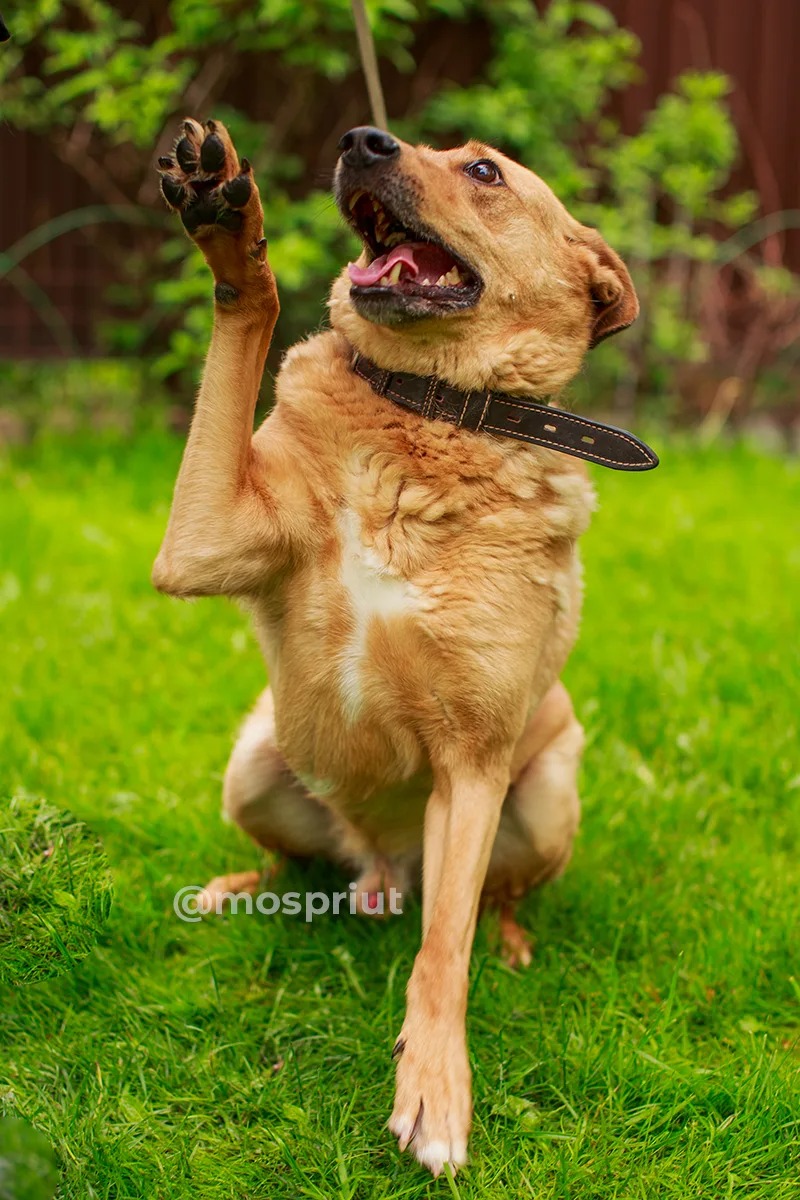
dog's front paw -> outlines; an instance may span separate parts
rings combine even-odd
[[[405,1027],[397,1041],[393,1055],[398,1060],[394,1110],[387,1126],[398,1137],[400,1149],[410,1148],[415,1157],[437,1177],[448,1163],[453,1173],[467,1162],[467,1143],[471,1121],[471,1079],[466,1046],[458,1036],[439,1038],[434,1031],[415,1034]]]
[[[168,205],[177,212],[190,236],[200,239],[219,231],[237,234],[242,232],[247,218],[258,217],[260,239],[263,217],[250,166],[246,159],[240,164],[236,151],[225,127],[219,122],[209,121],[203,126],[191,119],[186,119],[171,156],[160,157],[161,191]]]
[[[271,284],[271,274],[266,264],[266,242],[263,235],[263,210],[250,165],[246,159],[240,162],[231,138],[222,123],[210,120],[203,124],[188,118],[183,124],[172,154],[157,160],[161,176],[161,192],[169,207],[179,214],[189,236],[198,244],[218,281],[217,298],[222,305],[235,301],[240,290],[255,283]]]

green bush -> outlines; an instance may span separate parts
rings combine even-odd
[[[554,0],[541,15],[528,0],[372,0],[370,14],[381,59],[398,72],[414,71],[413,44],[435,16],[488,25],[491,44],[481,76],[464,87],[445,83],[417,108],[392,123],[402,136],[448,144],[474,135],[500,147],[540,173],[580,219],[597,226],[629,261],[642,297],[644,316],[633,329],[592,356],[577,386],[585,399],[629,408],[638,394],[670,396],[680,364],[701,361],[709,352],[696,323],[696,269],[718,257],[711,228],[735,231],[751,218],[756,202],[750,194],[720,199],[738,153],[737,138],[725,103],[728,81],[714,72],[684,74],[658,102],[635,136],[625,135],[606,114],[614,96],[638,79],[638,43],[600,4]],[[63,158],[80,168],[90,159],[97,188],[108,202],[156,205],[152,148],[163,144],[180,116],[201,100],[200,117],[212,112],[230,125],[242,151],[252,159],[265,196],[270,252],[284,303],[279,335],[284,346],[320,323],[329,282],[356,248],[325,191],[306,189],[304,200],[295,198],[304,172],[285,129],[255,122],[222,100],[240,56],[256,54],[299,80],[312,98],[316,81],[345,80],[358,69],[349,0],[266,0],[243,6],[224,0],[165,0],[164,18],[146,24],[122,17],[108,0],[27,0],[7,12],[16,39],[0,62],[6,120],[46,135]],[[115,316],[102,329],[109,349],[149,357],[157,378],[194,377],[205,349],[211,314],[206,268],[178,231],[153,243],[153,254],[132,255],[129,274],[115,290]],[[116,315],[125,304],[137,309],[136,317]],[[142,287],[149,298],[142,316]]]

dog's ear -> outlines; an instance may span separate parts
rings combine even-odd
[[[587,261],[590,294],[594,312],[590,334],[589,349],[593,348],[602,341],[632,324],[639,312],[639,302],[629,272],[619,255],[607,244],[596,230],[583,226],[575,239]]]

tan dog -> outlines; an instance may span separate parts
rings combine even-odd
[[[583,464],[568,455],[406,412],[353,371],[354,348],[385,370],[436,376],[461,389],[551,396],[574,376],[588,347],[633,320],[638,306],[627,270],[596,232],[577,223],[536,175],[480,144],[442,152],[406,145],[372,128],[346,134],[335,187],[340,208],[365,241],[363,255],[334,282],[330,304],[332,327],[289,352],[277,380],[275,409],[253,436],[257,391],[279,306],[267,260],[257,188],[221,125],[186,122],[173,159],[161,159],[164,194],[202,251],[217,281],[214,332],[167,530],[152,576],[158,589],[179,597],[219,594],[240,597],[251,612],[272,681],[243,727],[224,780],[225,809],[259,844],[294,856],[324,855],[358,869],[367,892],[404,881],[422,859],[423,939],[407,989],[407,1012],[396,1046],[398,1088],[389,1127],[434,1174],[465,1162],[472,1109],[465,1018],[471,944],[482,897],[504,908],[506,934],[519,959],[529,957],[507,906],[526,890],[560,874],[569,858],[580,814],[575,781],[583,735],[559,676],[576,635],[581,591],[575,544],[588,522],[594,499]]]

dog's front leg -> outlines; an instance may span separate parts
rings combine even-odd
[[[406,1016],[394,1053],[398,1060],[395,1107],[388,1126],[399,1138],[401,1150],[409,1144],[417,1159],[438,1176],[446,1162],[455,1168],[466,1161],[467,1139],[471,1121],[471,1083],[465,1027],[469,964],[481,893],[509,780],[508,763],[502,762],[474,770],[460,768],[438,777],[426,817],[423,853],[424,892],[423,939],[408,985]]]
[[[205,256],[215,278],[214,328],[190,433],[177,481],[167,531],[152,573],[157,588],[176,595],[237,594],[257,584],[274,567],[287,538],[268,465],[252,446],[254,412],[265,360],[279,309],[276,285],[266,257],[261,201],[248,164],[241,165],[228,134],[220,123],[186,121],[173,158],[161,159],[163,194]]]

